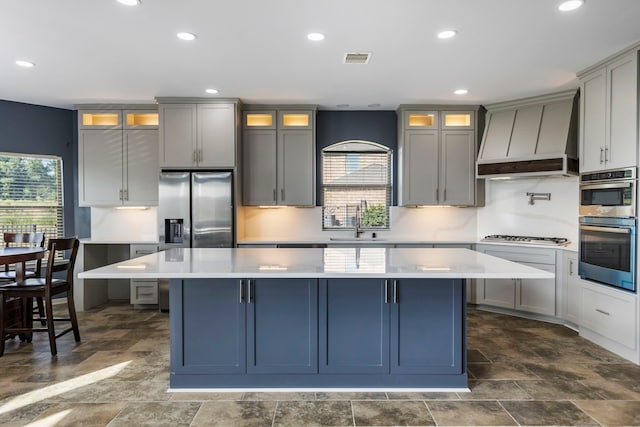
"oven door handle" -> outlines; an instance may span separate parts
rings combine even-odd
[[[629,234],[631,233],[631,229],[627,228],[605,227],[591,226],[585,225],[581,225],[579,230],[592,231],[604,232],[611,233],[625,234]]]
[[[589,185],[580,185],[580,190],[605,189],[626,188],[628,188],[632,187],[633,183],[634,182],[619,182],[617,183],[605,183]]]

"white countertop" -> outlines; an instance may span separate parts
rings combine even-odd
[[[251,248],[227,249],[218,248],[200,249],[189,249],[175,248],[79,273],[79,279],[120,278],[176,279],[187,278],[264,278],[268,277],[323,278],[365,277],[376,278],[457,278],[471,279],[494,278],[553,278],[555,274],[467,249],[449,248],[332,248],[317,249]]]

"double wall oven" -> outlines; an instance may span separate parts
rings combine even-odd
[[[635,168],[624,169],[582,174],[580,178],[580,219],[579,274],[581,278],[598,282],[630,291],[636,292],[637,205],[636,207],[637,177]]]

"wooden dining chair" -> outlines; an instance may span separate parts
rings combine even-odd
[[[80,342],[80,337],[73,296],[74,268],[79,246],[79,241],[76,237],[72,238],[49,239],[48,250],[49,254],[47,259],[46,274],[44,278],[30,278],[23,281],[0,285],[0,337],[16,334],[26,334],[26,340],[30,342],[33,332],[48,332],[51,354],[55,356],[57,352],[56,339],[72,330],[76,342]],[[5,324],[4,317],[5,304],[15,298],[22,298],[22,307],[23,321],[21,325],[11,327]],[[68,317],[54,317],[52,304],[53,296],[65,293],[68,307]],[[32,298],[42,298],[44,302],[45,317],[33,318],[33,310],[28,309],[32,306]],[[61,252],[71,251],[67,262],[59,263],[55,262]],[[56,334],[55,322],[70,322],[70,326]],[[62,279],[53,278],[53,273],[66,270],[66,278]],[[34,320],[46,322],[46,327],[33,327]],[[4,339],[0,339],[0,357],[4,352]]]

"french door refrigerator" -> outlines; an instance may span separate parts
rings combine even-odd
[[[221,248],[234,246],[233,174],[228,171],[164,171],[160,173],[159,190],[158,219],[160,249],[179,248]],[[168,310],[168,281],[159,281],[159,304],[161,310]]]

